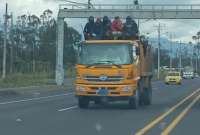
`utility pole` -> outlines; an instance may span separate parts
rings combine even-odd
[[[195,55],[196,59],[195,60],[195,64],[196,72],[198,72],[198,57],[197,50],[196,48]],[[198,46],[198,42],[197,45],[195,46]]]
[[[189,54],[190,58],[190,65],[192,68],[193,70],[194,68],[193,61],[193,57],[194,51],[192,42],[187,43],[190,45],[187,47],[189,51],[192,46],[192,55],[191,53]]]
[[[194,70],[193,58],[194,54],[194,50],[192,42],[189,42],[189,46],[190,45],[188,50],[190,50],[190,47],[192,47],[192,53],[190,57],[190,65]],[[189,53],[189,55],[190,55],[190,54]]]
[[[14,34],[13,36],[14,32],[13,34],[13,13],[11,13],[11,30],[10,34],[11,40],[10,53],[10,73],[14,72],[13,71],[13,47],[14,43],[13,38]]]
[[[160,79],[160,55],[161,41],[160,42],[161,35],[161,31],[162,27],[163,27],[165,26],[160,24],[162,23],[159,23],[158,26],[154,26],[157,28],[158,34],[158,60],[157,58],[158,62],[156,63],[158,63],[157,67],[158,65],[157,70],[157,79]]]
[[[173,55],[172,50],[172,34],[170,34],[170,71],[172,71],[172,53]]]
[[[8,5],[6,2],[6,8],[5,15],[4,20],[5,18],[4,27],[4,39],[3,54],[3,62],[2,75],[2,79],[5,79],[6,77],[6,65],[7,57],[6,59],[7,53],[7,28],[8,14]]]
[[[160,79],[160,44],[161,46],[160,42],[160,38],[161,28],[161,24],[159,22],[158,31],[158,75],[157,73],[158,77],[157,75],[158,79]]]
[[[179,66],[181,72],[182,66],[182,42],[180,40],[179,47]]]

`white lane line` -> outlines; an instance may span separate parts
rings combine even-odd
[[[65,108],[58,110],[60,112],[70,110],[78,108],[78,106],[73,106],[71,107]]]
[[[41,97],[35,98],[26,99],[20,100],[11,101],[5,102],[1,102],[0,105],[4,105],[8,104],[19,103],[23,102],[34,101],[44,99],[55,98],[56,97],[67,96],[73,94],[73,91],[72,93],[62,94],[50,96]]]

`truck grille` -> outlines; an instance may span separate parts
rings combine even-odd
[[[86,76],[85,75],[84,80],[92,82],[118,82],[123,80],[124,78],[121,76],[105,76],[102,80],[102,77],[100,76]]]
[[[169,79],[169,81],[174,82],[177,80],[175,79]]]

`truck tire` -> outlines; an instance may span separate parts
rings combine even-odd
[[[86,109],[84,108],[88,108],[89,104],[89,99],[86,97],[80,97],[79,96],[78,101],[79,108]]]
[[[143,90],[143,86],[141,82],[139,82],[138,85],[139,99],[139,105],[142,106],[143,104],[143,96],[142,92]]]
[[[137,90],[135,96],[129,98],[129,105],[130,109],[137,109],[139,105],[139,97],[138,92]]]
[[[151,105],[152,103],[152,91],[151,82],[149,85],[149,88],[145,88],[144,90],[144,94],[143,101],[144,105]]]

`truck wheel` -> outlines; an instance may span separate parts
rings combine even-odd
[[[132,109],[137,109],[139,105],[139,97],[138,92],[137,90],[135,96],[129,98],[129,107]]]
[[[89,104],[89,99],[86,97],[80,97],[79,96],[78,101],[79,108],[84,108],[82,109],[87,108],[88,108]]]
[[[152,101],[152,89],[150,84],[149,88],[145,88],[144,91],[144,96],[143,101],[144,105],[151,105]]]
[[[143,104],[143,99],[142,92],[141,92],[143,88],[143,86],[141,82],[139,82],[138,85],[138,89],[139,101],[139,105],[142,106]]]

